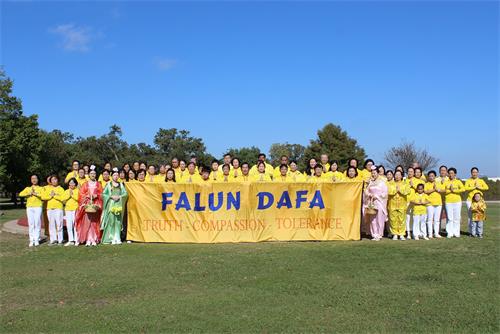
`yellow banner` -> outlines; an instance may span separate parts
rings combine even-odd
[[[360,240],[360,232],[362,182],[334,183],[223,183],[195,184],[139,183],[126,183],[126,188],[129,194],[127,240],[147,242],[202,243],[307,240]]]

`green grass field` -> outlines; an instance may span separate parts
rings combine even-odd
[[[484,240],[464,237],[450,240],[411,241],[303,242],[245,244],[127,244],[92,248],[80,247],[42,247],[27,249],[27,237],[0,233],[1,332],[261,332],[426,332],[499,333],[499,293],[498,238],[500,205],[492,204],[489,208]]]

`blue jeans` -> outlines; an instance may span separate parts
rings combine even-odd
[[[483,221],[472,221],[471,224],[471,235],[474,236],[482,236],[483,234]]]

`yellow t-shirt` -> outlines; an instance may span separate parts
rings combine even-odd
[[[67,184],[72,177],[73,179],[73,177],[78,180],[79,179],[78,172],[76,171],[72,171],[68,173],[65,178],[64,182]]]
[[[60,186],[55,187],[51,185],[47,185],[49,186],[44,187],[44,189],[42,197],[43,200],[47,201],[47,207],[46,205],[47,210],[54,209],[63,209],[62,195],[64,194],[64,189]],[[54,196],[50,195],[53,190],[54,192]]]
[[[445,186],[446,192],[445,199],[446,203],[457,203],[462,201],[461,195],[465,190],[465,188],[463,184],[460,180],[456,179],[452,180],[449,180],[445,182]],[[453,190],[451,190],[451,186],[453,186]]]
[[[265,164],[265,174],[269,175],[271,177],[273,176],[274,170],[274,169],[270,164],[266,163]],[[257,165],[255,165],[251,167],[249,174],[251,175],[255,175],[259,174],[259,172],[257,168]]]
[[[479,178],[473,179],[474,178],[470,178],[466,180],[465,185],[465,190],[468,191],[467,201],[472,201],[473,196],[477,193],[480,193],[482,198],[483,196],[483,191],[487,191],[489,188],[485,181],[484,180]]]
[[[280,168],[281,165],[279,165],[275,167],[273,173],[273,178],[279,177],[281,175]],[[291,172],[290,171],[290,167],[287,167],[287,173]]]
[[[432,206],[437,206],[442,205],[442,196],[443,192],[441,191],[445,190],[445,186],[438,182],[437,182],[426,182],[424,186],[424,190],[427,195],[428,195],[429,205]]]
[[[196,171],[192,174],[188,173],[184,173],[182,178],[177,182],[186,183],[198,183],[202,180],[200,175]]]
[[[76,211],[78,208],[78,202],[79,192],[78,188],[74,188],[76,189],[73,189],[73,193],[71,197],[70,193],[70,189],[66,189],[60,199],[65,203],[65,211]]]
[[[33,186],[27,187],[19,193],[20,198],[21,197],[26,197],[27,199],[26,203],[26,207],[42,207],[43,205],[42,196],[44,191],[43,187],[36,185],[38,186]],[[32,195],[31,193],[33,189],[34,193]]]
[[[331,181],[336,182],[343,181],[345,177],[343,173],[338,171],[333,172],[331,171],[330,171],[326,173],[323,176]]]
[[[410,198],[411,202],[413,205],[413,214],[416,215],[425,215],[427,210],[426,208],[429,200],[427,194],[423,193],[421,194],[417,193],[413,193]]]
[[[86,176],[83,178],[78,177],[77,180],[78,184],[77,187],[81,187],[81,186],[90,179],[88,178],[90,177]]]
[[[329,182],[329,179],[325,178],[323,173],[320,177],[314,175],[309,177],[306,182],[309,183],[325,183]]]
[[[297,182],[298,183],[302,182],[306,182],[306,177],[300,171],[296,170],[295,172],[291,171],[288,172],[289,176],[293,182]]]
[[[259,173],[251,175],[250,178],[251,182],[268,182],[272,181],[272,180],[269,174],[267,172],[265,173]]]

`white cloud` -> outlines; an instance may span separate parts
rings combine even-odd
[[[173,68],[178,62],[176,59],[166,58],[156,58],[154,61],[155,64],[158,69],[162,71],[167,71]]]
[[[97,36],[90,27],[80,26],[79,26],[72,23],[59,25],[57,27],[49,29],[50,32],[57,35],[61,37],[61,46],[64,50],[68,51],[79,52],[87,52],[91,49],[90,44]]]

